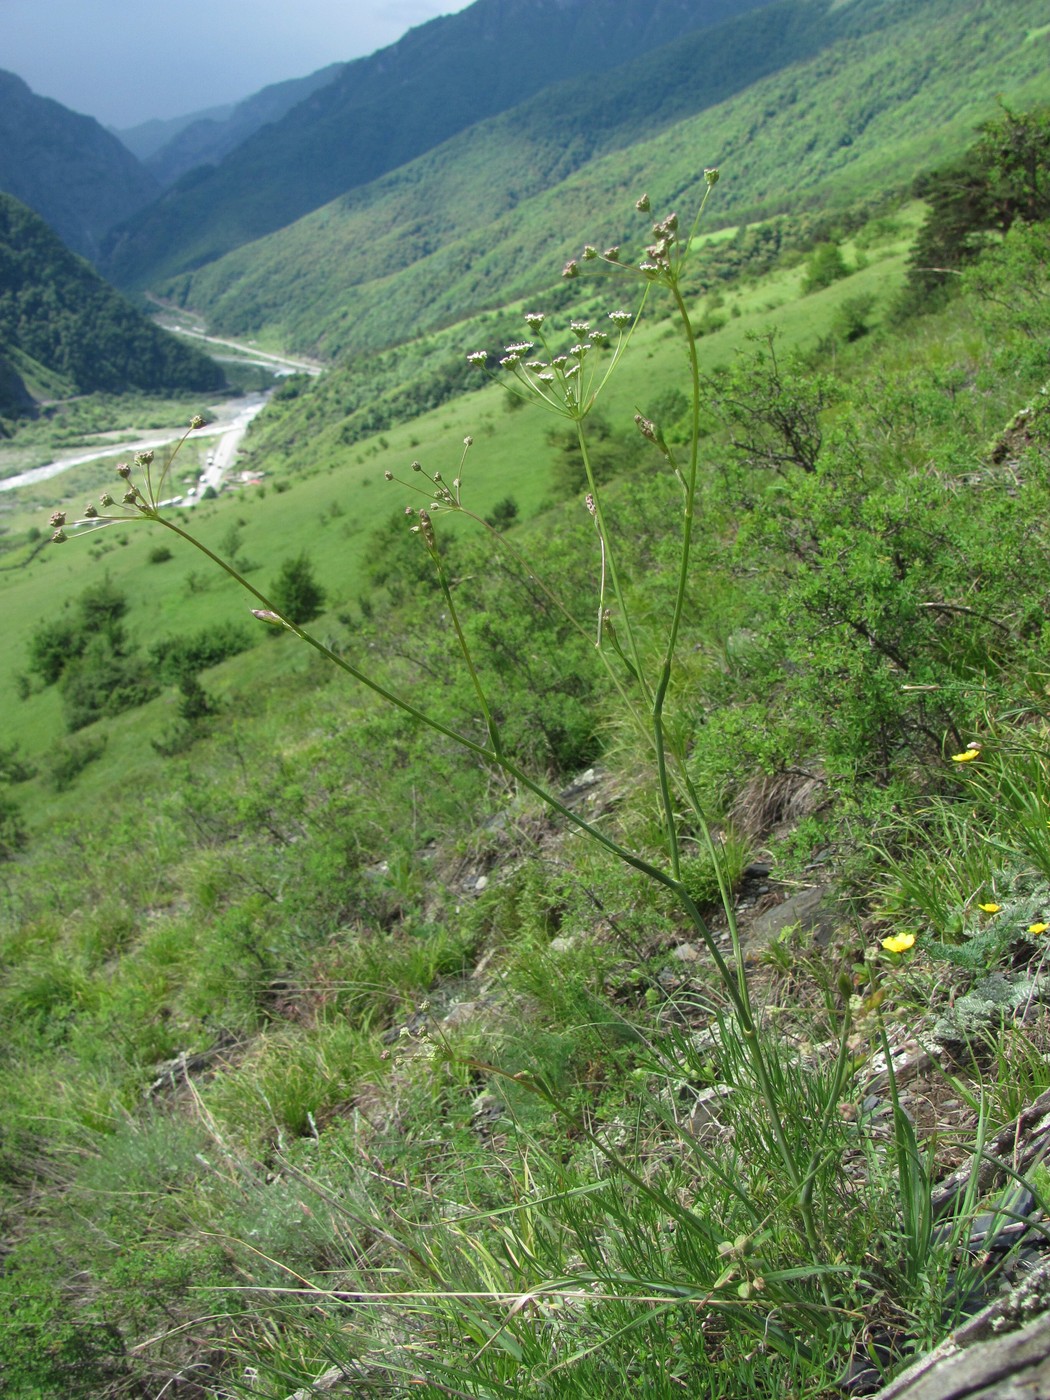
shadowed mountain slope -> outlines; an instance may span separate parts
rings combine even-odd
[[[206,115],[182,128],[168,141],[144,158],[144,165],[163,187],[168,187],[189,171],[203,165],[214,165],[267,124],[277,122],[296,105],[335,79],[346,65],[332,64],[305,77],[270,85],[233,106],[232,110],[217,116]]]
[[[216,167],[191,171],[140,217],[116,230],[108,245],[106,271],[119,285],[140,288],[174,272],[195,268],[248,241],[286,225],[315,208],[402,165],[482,119],[509,109],[556,81],[584,74],[597,75],[696,28],[705,28],[761,6],[764,0],[626,0],[612,8],[602,0],[478,0],[468,8],[413,29],[392,47],[346,65],[339,77],[296,106],[280,121],[255,134]]]
[[[34,94],[23,80],[11,73],[0,70],[0,189],[33,208],[72,250],[97,262],[103,236],[112,225],[134,213],[156,196],[158,183],[124,145],[93,118],[74,113],[57,102]]]
[[[49,393],[203,390],[221,389],[225,382],[221,369],[205,355],[154,325],[100,278],[84,260],[71,253],[38,215],[11,196],[0,195],[0,413],[15,414],[28,410],[43,384]]]

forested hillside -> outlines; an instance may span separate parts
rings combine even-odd
[[[205,116],[184,126],[173,136],[143,158],[144,165],[163,187],[167,187],[183,175],[199,166],[216,164],[263,126],[278,121],[292,108],[335,79],[341,70],[343,64],[332,64],[305,77],[270,85],[233,106],[231,110],[221,116]]]
[[[348,190],[364,185],[488,116],[507,109],[564,78],[582,74],[596,75],[690,30],[709,27],[730,16],[761,7],[760,0],[627,0],[611,9],[599,0],[479,0],[465,10],[410,30],[395,46],[347,64],[341,76],[245,143],[212,170],[192,171],[145,214],[115,231],[109,243],[105,271],[119,285],[138,288],[183,269],[196,267],[290,222]]]
[[[49,397],[97,392],[122,393],[130,390],[214,392],[226,383],[222,371],[210,358],[155,326],[68,249],[42,219],[18,201],[0,193],[0,362],[6,369],[0,384],[0,416],[15,416],[29,408],[46,383]]]

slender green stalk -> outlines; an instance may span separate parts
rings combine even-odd
[[[425,543],[433,563],[455,632],[460,651],[469,672],[485,723],[493,753],[499,758],[502,754],[502,746],[497,726],[475,666],[468,643],[463,630],[444,566],[428,521],[423,527]]]

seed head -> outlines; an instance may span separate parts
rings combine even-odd
[[[116,468],[117,474],[126,480],[130,478],[132,469],[130,465],[126,463],[121,463]]]
[[[473,444],[473,438],[470,434],[464,437],[464,446],[469,449]]]
[[[565,265],[562,271],[563,278],[568,279],[572,279],[578,276],[579,269],[578,264],[575,260],[569,260]]]
[[[90,502],[85,508],[83,513],[85,518],[92,519],[97,518],[98,514],[97,508]]]
[[[704,171],[704,177],[706,182],[709,187],[713,186],[718,182],[719,176],[719,168],[706,168]]]
[[[154,453],[151,449],[137,454],[135,458],[136,463],[145,468],[151,466],[154,459]]]
[[[620,250],[619,246],[611,246],[603,251],[602,257],[606,260],[614,263],[619,261]]]
[[[50,525],[55,528],[60,528],[65,525],[67,517],[65,511],[56,511],[50,518]]]
[[[644,213],[649,211],[651,207],[650,198],[647,192],[637,200],[635,206],[638,211]]]
[[[54,533],[51,538],[52,542],[56,544],[65,543],[68,537],[63,529],[59,528]]]
[[[193,417],[190,422],[190,430],[196,430],[202,428],[205,424],[205,419],[199,414]]]
[[[138,496],[137,488],[132,486],[127,490],[122,498],[123,504],[135,504]]]
[[[108,508],[114,505],[114,499],[108,492],[104,492],[100,497],[100,503],[103,508]]]
[[[637,412],[634,416],[635,423],[644,438],[648,441],[654,444],[657,442],[657,435],[655,425],[652,420],[646,418]]]
[[[393,480],[393,473],[388,470],[384,472],[384,479],[388,481]]]
[[[582,258],[589,261],[598,258],[597,249],[591,245],[586,245],[582,251]]]
[[[422,471],[422,464],[418,461],[414,460],[411,464],[411,471],[418,472]]]

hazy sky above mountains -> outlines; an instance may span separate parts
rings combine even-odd
[[[35,92],[116,128],[132,127],[153,117],[170,118],[239,100],[272,83],[306,75],[329,64],[370,53],[393,42],[408,29],[440,15],[462,10],[471,0],[169,0],[159,4],[152,0],[0,0],[0,67],[21,76]]]

